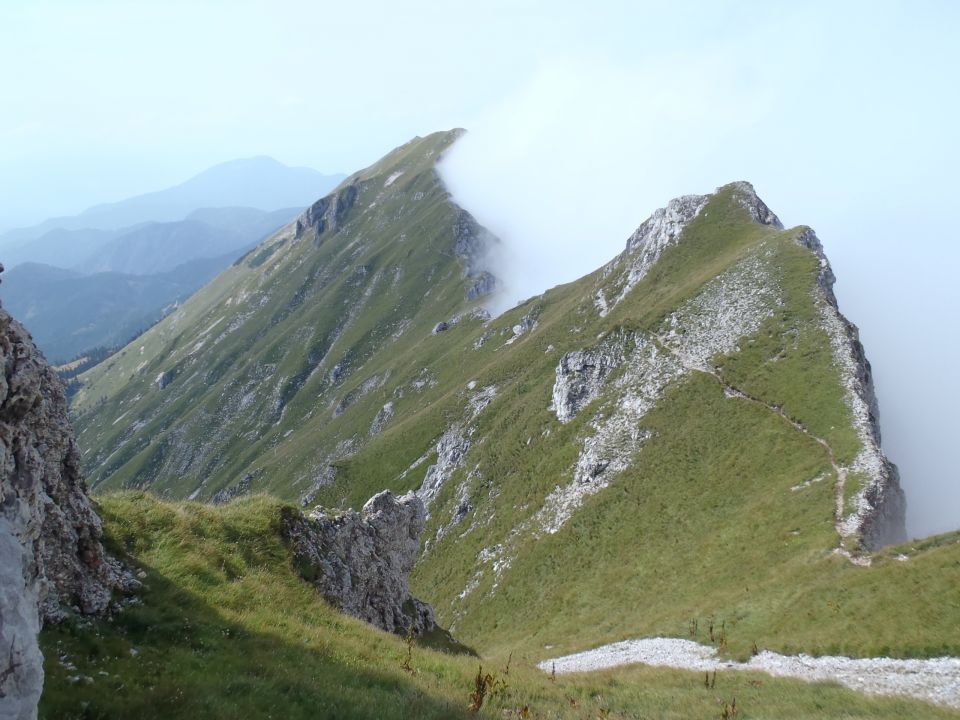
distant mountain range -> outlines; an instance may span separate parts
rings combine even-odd
[[[150,326],[212,278],[234,259],[234,253],[226,257],[193,260],[167,272],[148,275],[136,275],[113,272],[104,272],[87,275],[43,264],[24,263],[3,275],[4,307],[21,319],[45,354],[58,363],[96,347],[114,347],[124,343]]]
[[[7,269],[0,291],[4,306],[24,321],[40,348],[55,362],[64,361],[97,346],[116,346],[153,323],[258,242],[292,220],[307,203],[338,185],[343,175],[324,175],[308,168],[291,168],[269,158],[261,157],[220,164],[175,187],[91,208],[76,216],[51,219],[32,227],[8,231],[0,236],[0,259]]]
[[[53,230],[116,230],[147,222],[168,222],[184,219],[199,208],[248,207],[270,210],[293,206],[304,207],[335,187],[344,178],[342,174],[325,175],[309,168],[289,167],[269,157],[255,157],[226,162],[212,167],[178,185],[162,190],[132,197],[121,201],[94,206],[74,216],[52,218],[31,227],[10,230],[0,235],[0,252],[14,249]]]
[[[9,269],[25,263],[41,263],[85,273],[116,272],[143,275],[165,272],[194,259],[211,258],[226,254],[261,239],[295,217],[301,210],[297,206],[268,212],[248,207],[199,208],[188,215],[186,219],[172,222],[148,222],[117,230],[83,229],[78,230],[54,229],[35,239],[3,253],[4,263]]]

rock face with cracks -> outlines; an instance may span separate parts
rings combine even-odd
[[[33,343],[25,329],[0,308],[0,447],[0,718],[33,718],[43,683],[42,657],[36,639],[41,623],[62,621],[69,613],[98,614],[108,609],[114,590],[133,590],[138,583],[106,554],[101,543],[101,524],[89,501],[79,467],[79,455],[70,422],[62,384]]]
[[[426,523],[426,512],[422,501],[411,493],[398,498],[385,490],[367,501],[360,513],[351,511],[332,516],[319,506],[307,516],[292,510],[286,515],[284,532],[292,547],[298,571],[304,578],[313,583],[326,600],[339,609],[389,632],[419,636],[435,627],[433,608],[411,596],[408,581],[419,547],[420,536]]]

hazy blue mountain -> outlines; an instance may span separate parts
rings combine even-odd
[[[22,264],[4,273],[0,293],[3,306],[22,321],[31,333],[37,345],[52,362],[62,362],[99,345],[111,347],[125,342],[160,319],[179,301],[184,300],[234,260],[238,252],[216,258],[196,259],[167,272],[150,275],[139,275],[105,272],[90,275],[36,263]]]
[[[309,168],[287,166],[271,158],[264,156],[230,161],[212,167],[176,186],[111,203],[94,206],[75,216],[53,218],[31,227],[10,230],[0,235],[0,248],[12,248],[37,238],[54,229],[87,229],[116,230],[149,221],[166,222],[184,219],[197,208],[216,207],[252,207],[270,211],[285,207],[305,206],[334,188],[344,178],[342,174],[326,175]]]
[[[27,262],[54,265],[65,268],[73,267],[83,262],[93,253],[97,252],[118,235],[120,231],[93,229],[85,229],[71,230],[56,228],[31,241],[0,250],[3,263],[8,268]]]
[[[300,211],[289,208],[270,213],[243,207],[197,210],[189,220],[169,223],[146,223],[126,231],[59,231],[52,233],[46,251],[53,261],[82,258],[71,270],[31,261],[10,266],[0,290],[4,305],[27,325],[37,344],[52,361],[63,361],[98,346],[115,346],[159,320],[176,301],[182,301],[270,233],[291,221]],[[68,240],[93,239],[94,252],[85,257]]]
[[[291,220],[300,212],[299,208],[286,208],[269,212],[247,207],[225,207],[194,210],[186,220],[171,222],[151,222],[117,230],[53,230],[34,240],[0,253],[0,258],[9,270],[22,263],[38,263],[73,269],[86,273],[115,271],[123,273],[142,274],[164,272],[193,259],[214,257],[226,254],[263,238]]]
[[[268,212],[251,207],[217,207],[201,208],[190,213],[185,219],[202,222],[213,227],[245,233],[262,237],[274,231],[279,227],[295,218],[304,206],[293,206]]]

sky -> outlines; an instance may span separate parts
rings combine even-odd
[[[591,271],[621,250],[628,235],[652,211],[676,195],[707,192],[732,180],[747,179],[787,226],[806,223],[816,230],[836,271],[841,309],[860,327],[879,393],[885,449],[900,468],[908,495],[908,530],[915,536],[960,527],[960,476],[951,454],[960,431],[957,333],[959,248],[954,238],[960,159],[960,42],[960,4],[949,2],[589,2],[321,2],[0,0],[0,230],[174,184],[220,161],[260,154],[327,172],[352,172],[416,135],[460,125],[471,130],[448,156],[442,172],[456,199],[503,238],[521,270],[508,277],[516,297],[525,297]]]

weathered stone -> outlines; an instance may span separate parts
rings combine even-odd
[[[416,560],[421,535],[426,521],[426,512],[422,501],[412,493],[396,499],[388,490],[371,497],[360,513],[351,511],[333,515],[318,507],[306,517],[296,511],[287,511],[284,522],[285,534],[292,546],[297,569],[304,578],[313,583],[326,600],[339,609],[389,632],[420,635],[435,627],[433,608],[411,596],[407,580]]]
[[[334,231],[341,226],[349,211],[353,206],[357,198],[359,190],[356,184],[352,183],[339,190],[324,197],[312,205],[297,219],[295,229],[295,238],[299,239],[308,228],[313,228],[318,239],[326,230]]]
[[[370,435],[375,435],[380,433],[393,416],[394,412],[394,405],[392,401],[388,401],[377,413],[373,421],[369,430]]]
[[[115,590],[133,590],[139,583],[103,550],[101,524],[89,501],[79,468],[79,455],[70,423],[62,383],[41,355],[22,326],[0,308],[0,488],[0,695],[0,718],[34,718],[43,680],[42,661],[36,636],[42,622],[57,622],[73,610],[90,615],[104,612]]]
[[[463,277],[468,281],[466,300],[471,301],[492,293],[500,286],[499,280],[489,271],[489,254],[500,242],[499,238],[478,223],[472,215],[462,208],[458,208],[458,214],[454,224],[454,252],[462,260],[464,267]]]
[[[606,339],[593,348],[569,352],[562,356],[556,368],[556,377],[552,393],[554,409],[559,420],[565,423],[574,418],[583,407],[600,396],[607,376],[624,362],[626,350],[626,339],[621,333]]]
[[[498,288],[499,283],[496,277],[488,271],[481,271],[470,277],[467,293],[467,300],[471,301],[492,293]]]

